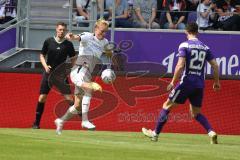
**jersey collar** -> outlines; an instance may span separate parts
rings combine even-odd
[[[58,41],[56,37],[57,36],[54,36],[54,40],[59,44],[60,44],[66,40],[64,37],[62,41]]]
[[[188,39],[190,40],[198,40],[198,38],[194,37],[190,38]]]

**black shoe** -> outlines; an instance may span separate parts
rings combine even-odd
[[[32,127],[32,129],[40,129],[40,126],[39,125],[33,124]]]

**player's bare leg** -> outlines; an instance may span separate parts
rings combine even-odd
[[[67,95],[63,95],[66,101],[68,102],[69,106],[71,106],[75,103],[74,102],[72,95],[66,94]]]
[[[82,88],[84,91],[84,95],[82,103],[82,127],[90,130],[95,130],[95,126],[90,122],[89,123],[88,116],[88,112],[90,104],[91,97],[91,93],[94,91],[98,91],[102,92],[102,88],[98,83],[94,82],[91,82],[89,79],[89,82],[85,82],[81,84]]]
[[[56,132],[59,136],[62,132],[63,126],[65,122],[71,119],[74,115],[79,114],[80,107],[82,96],[80,95],[75,95],[75,100],[74,105],[70,107],[64,115],[60,118],[58,118],[54,121],[56,126]]]
[[[91,90],[86,90],[82,100],[82,124],[81,122],[82,128],[84,128],[90,130],[95,130],[96,126],[88,120],[88,113],[90,105],[92,95],[91,94]]]
[[[212,128],[206,117],[201,113],[201,108],[196,106],[190,105],[190,110],[191,116],[197,120],[204,128],[207,132],[209,137],[210,137],[210,143],[213,144],[218,144],[217,135],[217,134]]]

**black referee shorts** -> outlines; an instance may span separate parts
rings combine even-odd
[[[62,94],[64,95],[71,94],[71,91],[68,79],[64,74],[53,74],[44,72],[42,75],[42,78],[40,88],[40,94],[48,94],[52,87],[55,86],[58,91]]]

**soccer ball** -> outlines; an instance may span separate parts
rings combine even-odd
[[[116,76],[113,70],[111,69],[106,69],[102,72],[101,77],[102,81],[107,84],[112,83],[113,83],[113,82],[116,78]]]

